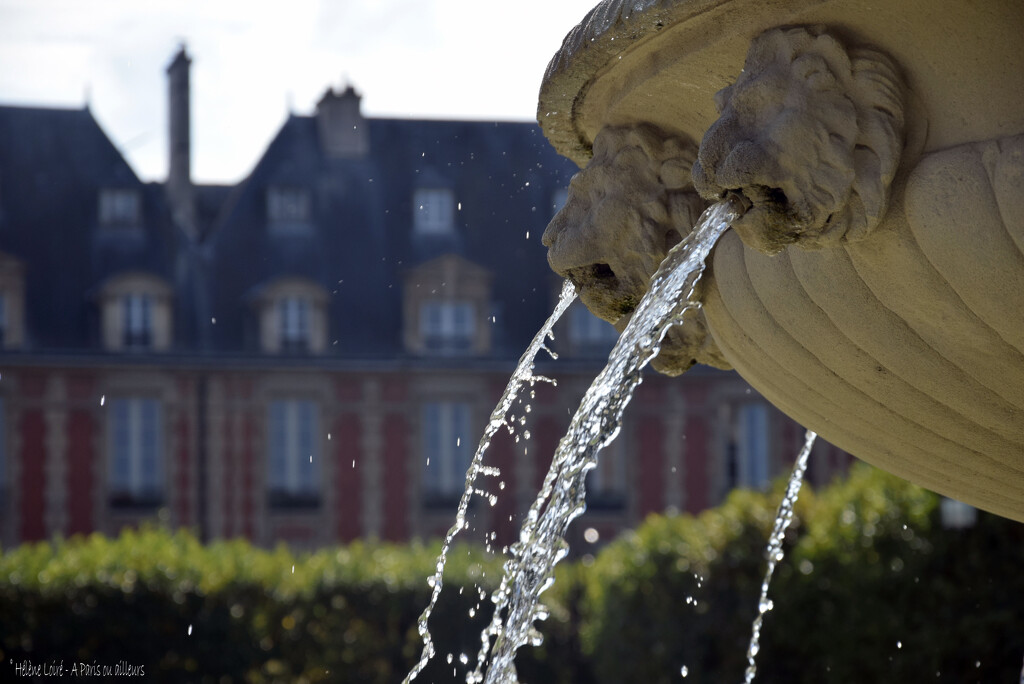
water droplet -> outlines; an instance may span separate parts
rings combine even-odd
[[[897,648],[900,649],[902,648],[902,641],[897,641]]]
[[[192,634],[193,628],[192,624],[189,624],[187,631],[187,635],[189,635],[190,636]]]
[[[468,663],[468,657],[465,653],[461,653],[459,658],[460,662],[464,665]]]
[[[680,670],[680,672],[681,676],[685,678],[686,677],[688,676],[688,667],[685,665],[683,665]]]
[[[100,406],[104,406],[105,402],[105,395],[102,395],[100,401]]]

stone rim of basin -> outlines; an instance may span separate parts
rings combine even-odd
[[[921,152],[1019,133],[1024,119],[1024,96],[1019,74],[1024,73],[1024,50],[1006,51],[1006,46],[1017,45],[1024,7],[1010,0],[999,0],[974,7],[959,0],[906,0],[868,5],[857,0],[792,0],[767,6],[760,0],[607,0],[595,6],[567,36],[547,67],[540,88],[537,117],[544,133],[556,150],[582,167],[590,158],[593,139],[603,125],[653,124],[698,141],[717,118],[714,94],[732,83],[741,70],[752,39],[771,28],[799,25],[824,25],[850,46],[869,45],[889,54],[901,69],[911,92],[909,146]]]
[[[669,191],[679,185],[710,200],[737,189],[755,206],[741,221],[762,221],[752,230],[735,224],[714,249],[700,317],[709,334],[683,342],[665,372],[679,373],[692,361],[724,360],[782,411],[853,455],[947,496],[1024,522],[1024,275],[1024,55],[1018,40],[1024,33],[1024,4],[1007,0],[973,4],[950,0],[915,0],[870,4],[853,0],[792,0],[768,4],[754,0],[611,0],[596,6],[568,36],[549,66],[540,91],[538,122],[555,149],[584,167],[597,149],[592,173],[613,179],[606,188],[588,179],[565,205],[584,221],[553,223],[544,237],[554,269],[580,281],[582,299],[607,319],[624,317],[638,277],[627,257],[644,252],[621,218],[633,216],[632,225],[655,225],[654,238],[688,230],[671,201],[645,214],[613,178],[641,178],[636,174],[610,174],[621,152],[603,153],[598,134],[644,126],[701,146],[691,180],[676,167],[655,173]],[[703,168],[706,162],[728,168],[729,149],[718,155],[714,128],[736,94],[715,95],[740,80],[753,43],[774,30],[831,36],[853,56],[871,49],[886,57],[903,83],[903,132],[893,135],[887,164],[876,164],[883,192],[851,227],[828,235],[828,211],[808,211],[803,225],[791,234],[771,235],[771,212],[785,213],[798,203],[780,185],[754,178],[744,185],[745,164],[737,164],[740,188]],[[759,144],[757,125],[778,113],[762,105],[757,118],[726,126],[730,145]],[[655,214],[669,218],[660,224],[646,220]]]

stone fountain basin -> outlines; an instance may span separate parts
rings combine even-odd
[[[904,144],[881,223],[864,238],[813,250],[793,243],[771,257],[752,248],[732,230],[718,242],[705,283],[704,314],[708,330],[724,359],[769,400],[794,419],[859,458],[937,492],[1013,519],[1024,521],[1024,48],[1024,4],[1014,1],[906,0],[901,2],[706,0],[618,0],[601,3],[571,32],[549,66],[541,89],[538,119],[555,149],[584,166],[589,161],[595,136],[606,127],[650,124],[699,143],[719,117],[714,94],[737,79],[753,38],[776,26],[821,25],[847,42],[885,51],[902,73],[906,88]]]

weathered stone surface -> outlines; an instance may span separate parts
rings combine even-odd
[[[694,169],[695,185],[709,200],[738,189],[752,202],[752,210],[718,243],[705,284],[703,315],[718,352],[764,395],[802,424],[863,459],[951,497],[1024,521],[1024,175],[1024,3],[996,0],[981,4],[937,0],[871,4],[850,0],[792,0],[765,5],[749,0],[665,0],[645,3],[606,2],[595,8],[551,62],[541,93],[539,119],[556,148],[583,164],[602,129],[653,125],[672,138],[703,140]],[[590,220],[551,232],[552,265],[562,272],[595,261],[577,260],[564,235],[609,266],[632,248],[628,289],[606,292],[598,307],[607,313],[622,307],[622,293],[636,297],[638,272],[657,252],[612,228],[645,224]],[[623,177],[612,173],[598,184],[620,204],[630,204],[635,188],[612,189]],[[694,359],[681,352],[663,364],[678,373]]]
[[[754,39],[738,80],[715,95],[721,116],[705,133],[693,171],[695,187],[703,197],[717,199],[738,190],[754,204],[733,226],[746,244],[768,255],[798,241],[803,248],[834,247],[845,241],[865,238],[883,216],[903,144],[903,85],[893,64],[883,53],[868,49],[849,49],[821,27],[772,29]]]
[[[623,330],[648,286],[649,279],[673,246],[689,233],[706,205],[694,189],[690,171],[698,150],[692,141],[670,135],[651,125],[607,127],[596,136],[592,161],[571,180],[566,205],[550,223],[543,237],[552,269],[575,283],[581,300],[593,313]],[[693,322],[670,329],[654,367],[675,376],[697,362],[725,368],[729,367],[707,335],[702,312],[695,312]]]

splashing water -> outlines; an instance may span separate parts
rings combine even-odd
[[[785,533],[792,521],[793,509],[801,488],[809,456],[817,433],[807,430],[803,447],[798,455],[783,499],[779,507],[767,549],[767,568],[762,583],[758,606],[758,613],[753,622],[752,634],[747,653],[748,666],[745,672],[745,684],[752,684],[756,674],[756,656],[760,648],[760,635],[764,615],[773,608],[773,602],[766,596],[776,565],[784,558],[783,545]]]
[[[472,684],[486,681],[490,684],[509,684],[518,681],[514,665],[515,652],[525,644],[539,645],[542,639],[533,622],[547,618],[547,610],[540,603],[540,594],[553,583],[554,566],[569,552],[565,536],[569,524],[585,510],[585,475],[596,466],[598,451],[613,440],[619,432],[622,414],[641,378],[641,369],[658,353],[662,339],[671,326],[680,322],[686,311],[700,306],[693,299],[695,286],[704,271],[704,262],[719,237],[743,211],[741,200],[730,198],[709,207],[688,237],[672,249],[651,280],[650,287],[612,351],[607,365],[589,388],[556,451],[550,469],[521,529],[519,541],[513,545],[500,586],[491,597],[496,606],[491,623],[482,634],[476,669],[467,675],[466,682]]]
[[[443,584],[443,575],[448,553],[456,535],[467,526],[466,517],[472,495],[481,491],[476,486],[477,477],[482,474],[497,477],[501,473],[496,467],[483,467],[483,456],[493,437],[502,426],[510,427],[507,416],[518,394],[524,385],[550,380],[544,377],[533,374],[535,356],[543,349],[554,357],[554,353],[544,345],[548,338],[553,339],[552,329],[554,325],[576,298],[576,291],[571,282],[566,281],[554,310],[525,351],[492,413],[472,459],[466,477],[466,487],[457,510],[455,522],[446,535],[435,569],[435,574],[427,580],[433,591],[428,605],[418,620],[418,631],[424,645],[418,662],[402,682],[407,683],[415,679],[426,666],[436,651],[428,627],[429,618],[439,598]]]

